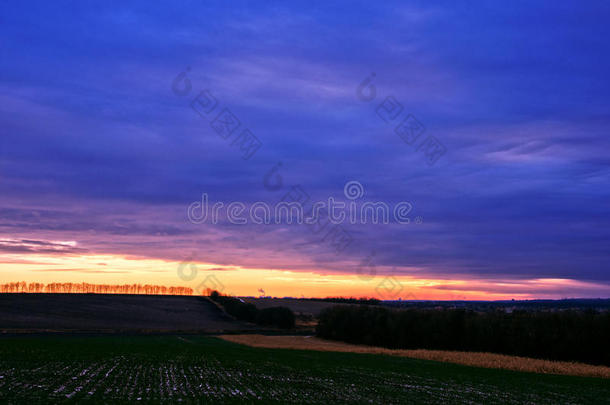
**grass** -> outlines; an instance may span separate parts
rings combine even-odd
[[[54,403],[63,402],[122,403],[142,401],[148,403],[196,402],[201,403],[351,403],[355,404],[376,403],[549,403],[610,403],[610,384],[605,379],[527,373],[480,368],[408,358],[367,354],[252,348],[211,337],[185,336],[101,336],[97,337],[53,336],[5,337],[0,340],[0,403]]]
[[[371,346],[357,345],[342,342],[326,340],[308,336],[276,336],[252,334],[222,335],[225,340],[254,347],[343,352],[358,353],[382,354],[454,363],[477,367],[496,368],[518,371],[553,374],[557,374],[605,378],[610,378],[610,367],[592,365],[574,362],[553,361],[490,353],[433,350],[419,349],[421,350],[390,349]]]

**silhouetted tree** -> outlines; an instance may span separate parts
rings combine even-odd
[[[114,294],[145,294],[156,295],[160,294],[165,295],[193,295],[193,289],[186,287],[169,287],[154,285],[127,284],[121,285],[116,285],[81,283],[52,283],[48,284],[38,283],[27,283],[23,281],[21,282],[15,282],[0,284],[0,293],[91,293]]]

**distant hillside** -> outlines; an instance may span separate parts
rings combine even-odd
[[[187,331],[214,332],[251,329],[249,325],[231,320],[208,300],[202,297],[174,296],[97,294],[0,294],[0,331],[25,330],[90,331]]]

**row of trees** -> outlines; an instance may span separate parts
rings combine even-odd
[[[396,310],[372,306],[336,306],[322,311],[316,331],[319,337],[353,343],[405,349],[430,349],[489,352],[555,360],[580,361],[592,364],[610,365],[610,351],[607,346],[610,341],[610,311],[598,312],[592,310],[578,311],[574,310],[550,312],[546,311],[515,311],[511,313],[496,311],[482,313],[464,310],[424,310],[420,309]]]
[[[316,301],[328,302],[346,304],[374,305],[378,305],[382,302],[378,299],[374,298],[370,298],[338,297],[327,297],[325,298],[305,298],[305,300]]]
[[[97,284],[85,283],[52,283],[48,284],[38,283],[29,283],[23,282],[16,282],[0,284],[0,293],[86,293],[109,294],[136,294],[159,295],[193,295],[193,289],[186,287],[169,287],[157,285],[126,284],[122,285]]]

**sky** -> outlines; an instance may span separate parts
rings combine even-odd
[[[242,295],[305,296],[375,296],[384,299],[517,299],[610,296],[610,136],[610,53],[608,48],[610,4],[602,1],[549,3],[544,1],[456,2],[180,2],[25,2],[0,4],[0,282],[81,282],[186,285],[196,288],[217,286],[227,293]],[[342,224],[322,229],[303,224],[233,224],[224,216],[216,223],[190,221],[189,208],[206,194],[211,203],[275,204],[298,193],[313,201],[350,201],[343,188],[356,181],[362,194],[356,202],[410,203],[410,223]],[[220,133],[214,125],[226,110],[241,123],[234,133]],[[256,139],[256,148],[245,151],[239,137],[247,128]],[[407,137],[399,135],[402,120],[418,125]]]

